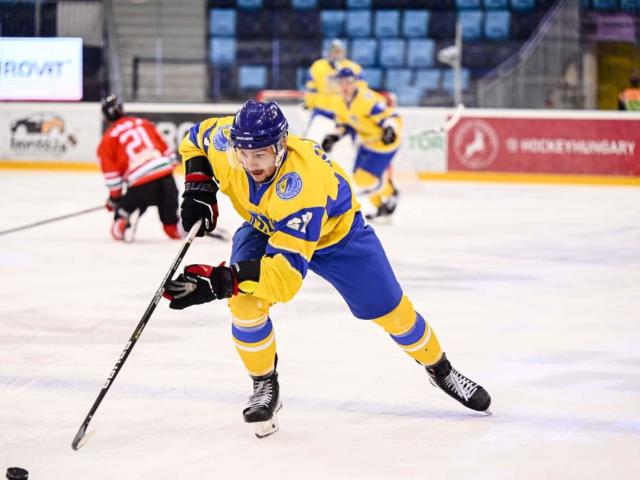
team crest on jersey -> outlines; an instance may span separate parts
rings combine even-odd
[[[277,182],[276,187],[276,192],[279,197],[284,200],[290,199],[294,197],[301,191],[302,187],[302,181],[299,175],[295,172],[291,172],[286,174]]]
[[[230,128],[229,126],[223,126],[217,130],[214,136],[214,146],[216,150],[225,152],[229,148]]]

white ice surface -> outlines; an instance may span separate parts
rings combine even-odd
[[[77,453],[69,448],[72,439],[179,248],[179,243],[165,239],[153,210],[141,219],[137,243],[126,245],[110,241],[108,213],[98,212],[0,237],[0,476],[9,465],[29,469],[32,480],[161,479],[585,479],[638,478],[640,461],[640,189],[619,187],[537,186],[462,183],[406,184],[394,225],[376,227],[404,290],[433,326],[454,366],[485,386],[493,397],[493,416],[485,417],[467,410],[429,385],[424,371],[402,353],[376,325],[354,319],[338,295],[322,280],[310,273],[296,299],[271,310],[278,341],[280,379],[284,406],[280,416],[281,431],[258,441],[242,421],[241,413],[251,385],[230,340],[230,320],[224,301],[176,313],[163,300],[93,420],[96,435]],[[100,204],[106,195],[98,174],[1,172],[0,177],[0,230]],[[186,261],[215,263],[228,258],[230,244],[208,239],[197,239]],[[227,204],[222,204],[221,224],[231,230],[239,221]]]

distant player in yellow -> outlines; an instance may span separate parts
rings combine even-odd
[[[288,134],[288,123],[277,104],[249,101],[232,117],[212,118],[195,125],[179,146],[186,168],[185,191],[181,208],[184,229],[190,230],[198,219],[205,221],[199,234],[215,229],[218,214],[216,196],[218,190],[229,196],[234,207],[246,222],[236,232],[233,239],[230,266],[188,265],[184,272],[166,285],[166,294],[174,310],[219,299],[228,299],[232,320],[232,335],[237,350],[253,382],[253,392],[243,413],[245,422],[253,424],[259,438],[277,431],[276,411],[281,407],[278,377],[275,335],[269,312],[272,303],[290,301],[299,290],[309,268],[327,281],[342,295],[355,317],[380,325],[410,357],[425,367],[432,383],[469,408],[486,412],[492,399],[483,388],[454,369],[446,358],[432,329],[403,293],[374,230],[365,225],[346,172],[330,161],[317,143]]]
[[[359,84],[363,86],[367,85],[362,76],[362,66],[346,58],[346,48],[340,40],[335,39],[331,41],[324,58],[315,61],[309,69],[305,86],[305,94],[304,98],[305,106],[311,113],[308,125],[303,136],[320,143],[327,133],[333,129],[336,110],[340,102],[340,96],[338,88],[335,82],[335,73],[342,68],[350,68],[358,78]]]
[[[322,146],[325,151],[329,152],[340,138],[351,131],[354,131],[359,142],[353,174],[353,179],[367,219],[387,217],[393,214],[397,205],[398,193],[389,176],[388,168],[399,147],[402,127],[402,120],[395,111],[380,94],[359,84],[357,74],[347,67],[336,72],[335,78],[341,94],[339,107],[336,112],[336,130],[324,138]]]

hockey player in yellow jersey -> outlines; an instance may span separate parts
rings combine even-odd
[[[325,137],[322,143],[324,150],[329,152],[340,138],[351,131],[355,132],[359,145],[354,166],[353,178],[367,218],[370,219],[390,216],[396,210],[398,193],[389,176],[388,168],[400,145],[402,125],[402,120],[381,95],[370,89],[359,84],[357,74],[348,68],[343,68],[336,73],[335,78],[341,93],[341,99],[336,114],[336,130]]]
[[[483,412],[489,408],[491,397],[482,387],[456,371],[447,360],[432,329],[403,293],[374,230],[365,224],[346,172],[330,160],[316,143],[288,134],[288,124],[277,104],[249,101],[232,117],[212,118],[195,125],[179,146],[186,167],[185,190],[181,207],[184,228],[189,231],[199,219],[204,220],[199,235],[215,228],[218,213],[216,195],[221,192],[229,196],[234,207],[246,222],[234,234],[230,266],[188,265],[182,274],[167,283],[165,296],[171,300],[170,308],[180,309],[218,299],[227,299],[231,313],[233,342],[253,382],[253,391],[243,412],[244,420],[254,425],[259,438],[271,434],[278,429],[276,413],[281,407],[274,328],[269,313],[271,304],[290,301],[300,288],[309,269],[328,281],[343,297],[355,317],[377,324],[413,359],[424,366],[432,383],[469,408]]]
[[[336,110],[340,102],[340,95],[335,80],[335,73],[343,68],[350,68],[357,77],[358,83],[364,87],[368,84],[363,80],[362,68],[358,63],[346,59],[346,48],[340,40],[335,39],[331,41],[324,58],[316,60],[309,69],[305,86],[304,105],[310,112],[310,119],[303,136],[320,143],[326,134],[330,132],[333,128]]]

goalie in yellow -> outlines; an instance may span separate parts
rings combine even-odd
[[[171,300],[170,308],[180,309],[218,299],[227,299],[231,313],[233,342],[253,382],[253,392],[243,413],[245,422],[253,424],[260,438],[278,430],[276,413],[281,407],[274,328],[270,316],[270,306],[276,302],[287,302],[296,295],[309,269],[328,281],[343,297],[354,316],[381,326],[409,357],[425,367],[431,382],[467,407],[486,412],[492,400],[486,390],[454,369],[443,352],[433,330],[404,294],[373,228],[365,224],[347,174],[328,158],[317,143],[288,134],[288,123],[277,104],[249,101],[232,117],[212,118],[195,125],[179,146],[186,168],[185,189],[181,208],[183,227],[189,231],[198,220],[203,219],[200,235],[215,228],[218,212],[216,196],[219,191],[229,196],[234,207],[246,222],[234,234],[230,266],[188,265],[182,274],[167,283],[165,295]]]
[[[329,153],[337,141],[344,136],[353,132],[359,144],[353,171],[353,180],[358,190],[357,194],[362,204],[366,218],[370,220],[382,217],[388,217],[394,213],[398,199],[398,192],[390,178],[389,167],[399,148],[403,123],[401,118],[379,93],[359,84],[358,75],[349,68],[342,68],[334,75],[341,94],[340,102],[337,109],[334,132],[326,136],[322,142],[322,148]]]
[[[350,68],[357,77],[357,82],[364,87],[368,86],[363,78],[362,66],[346,58],[346,47],[342,41],[335,39],[330,44],[324,57],[315,61],[309,69],[305,86],[304,105],[310,112],[310,119],[303,136],[320,143],[327,133],[333,129],[336,111],[341,101],[338,87],[335,81],[335,73],[343,68]]]

